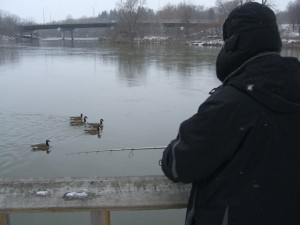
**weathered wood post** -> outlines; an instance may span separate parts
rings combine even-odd
[[[110,211],[104,211],[96,210],[92,210],[91,213],[91,225],[110,225]]]
[[[9,214],[4,213],[0,213],[0,225],[9,225]]]

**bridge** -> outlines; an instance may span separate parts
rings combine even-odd
[[[115,25],[119,24],[114,22],[111,22],[107,23],[81,23],[63,24],[64,23],[58,24],[42,24],[26,25],[20,26],[26,31],[38,30],[49,29],[69,29],[84,28],[111,27],[117,26]]]
[[[60,30],[62,33],[62,39],[64,39],[64,31],[70,31],[71,33],[71,39],[74,40],[74,30],[77,28],[107,28],[119,26],[117,22],[99,22],[97,23],[78,23],[66,24],[62,23],[58,24],[43,24],[25,25],[21,26],[21,30],[22,29],[24,33],[28,31],[31,35],[32,38],[33,36],[33,32],[37,30],[54,29]],[[146,27],[153,26],[158,25],[156,26],[171,27],[192,27],[202,25],[215,24],[218,22],[214,21],[190,22],[166,21],[164,22],[145,22],[139,23]]]
[[[81,23],[63,24],[64,23],[56,24],[43,24],[25,25],[21,26],[21,29],[23,33],[29,32],[31,36],[32,39],[33,37],[33,32],[37,30],[56,29],[61,31],[62,35],[62,39],[64,39],[64,33],[65,31],[69,31],[71,32],[71,36],[72,42],[74,39],[74,30],[77,28],[104,28],[113,27],[117,25],[117,23],[111,22],[109,23]]]

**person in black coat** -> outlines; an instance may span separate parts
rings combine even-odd
[[[174,182],[193,183],[188,204],[186,216],[186,225],[295,225],[300,224],[300,63],[297,58],[287,57],[282,57],[280,53],[282,45],[274,12],[266,6],[255,2],[251,2],[239,6],[230,13],[223,25],[223,36],[224,44],[217,58],[216,67],[217,76],[222,81],[222,85],[214,90],[205,102],[200,105],[197,113],[185,121],[181,123],[177,137],[167,147],[163,152],[162,169],[165,175]]]

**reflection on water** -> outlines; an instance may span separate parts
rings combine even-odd
[[[282,51],[282,55],[288,56],[295,57],[299,59],[300,59],[300,49],[298,48],[284,48]]]
[[[157,162],[161,159],[162,150],[127,152],[105,152],[97,154],[70,154],[78,152],[120,148],[163,146],[176,136],[180,122],[195,113],[200,103],[208,97],[208,91],[220,84],[215,76],[215,59],[219,48],[204,48],[179,45],[143,45],[130,48],[126,46],[101,43],[96,41],[74,42],[74,46],[62,41],[42,41],[22,43],[0,43],[0,178],[86,176],[134,176],[163,174]],[[171,224],[182,224],[184,219],[184,210],[173,212],[175,211],[159,211],[133,214],[140,225],[147,224],[147,217],[156,218],[153,224],[170,224],[170,218],[175,218]],[[102,117],[106,123],[100,136],[86,133],[83,126],[70,126],[69,117],[81,113],[88,117],[87,122],[99,121]],[[12,224],[19,224],[20,220],[25,221],[32,225],[39,224],[38,219],[41,215],[29,215],[17,214],[12,219]],[[128,218],[129,212],[112,213],[113,224],[131,224],[133,220]],[[51,151],[48,155],[43,151],[31,151],[31,144],[43,142],[47,139],[51,140]],[[72,218],[47,220],[44,224],[73,224],[77,215]],[[83,223],[87,223],[88,217],[82,216]]]
[[[20,58],[19,53],[16,49],[10,46],[1,46],[0,44],[0,65],[5,64],[9,64],[18,63]]]
[[[165,45],[144,45],[131,48],[120,45],[110,45],[97,42],[75,42],[73,46],[61,41],[42,41],[23,43],[0,43],[0,174],[0,178],[86,176],[134,176],[163,174],[157,162],[161,159],[162,150],[110,152],[103,152],[96,154],[71,154],[78,152],[120,148],[160,146],[165,145],[176,135],[179,123],[196,112],[198,106],[208,95],[209,90],[218,85],[214,72],[214,60],[217,50],[213,48],[195,48],[187,46]],[[137,223],[146,225],[150,221],[157,225],[166,223],[183,224],[185,210],[165,210],[163,211],[131,212],[112,212],[112,223],[118,225]],[[14,214],[11,219],[11,224],[38,225],[42,220],[44,225],[60,224],[68,225],[80,221],[81,224],[88,224],[89,218],[88,213],[74,213],[70,216],[64,214]],[[103,118],[105,122],[103,131],[98,135],[92,135],[84,131],[85,125],[70,126],[69,117],[81,113],[88,117],[87,122],[95,122]],[[32,151],[30,145],[51,139],[49,155],[44,151]]]

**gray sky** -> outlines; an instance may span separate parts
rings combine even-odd
[[[115,8],[117,0],[0,0],[0,9],[13,14],[17,15],[23,19],[31,19],[39,23],[43,23],[44,19],[46,23],[52,20],[61,20],[66,19],[67,16],[70,15],[74,18],[80,18],[84,16],[89,17],[95,16],[100,12],[106,10],[110,10]],[[180,2],[184,2],[191,3],[197,5],[201,5],[207,7],[211,7],[215,5],[215,0],[150,0],[146,0],[146,6],[152,9],[157,10],[161,8],[169,2],[176,4]],[[286,7],[289,0],[272,0],[275,4],[279,10],[284,10]]]

